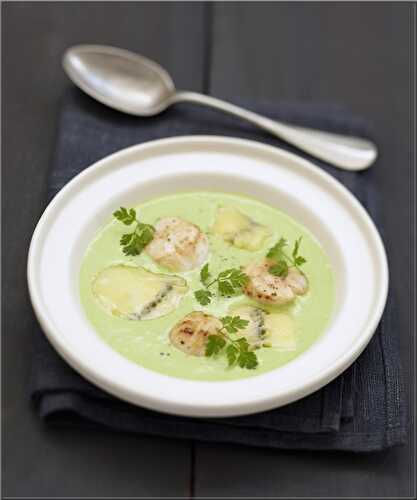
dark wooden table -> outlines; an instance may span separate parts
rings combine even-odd
[[[414,101],[412,79],[415,51],[413,47],[413,5],[405,3],[210,3],[77,3],[21,2],[2,4],[3,90],[3,336],[2,340],[3,400],[3,495],[9,497],[176,496],[371,497],[409,497],[415,495],[413,479],[413,449],[410,445],[378,454],[360,455],[342,453],[277,451],[104,432],[45,428],[31,408],[28,398],[31,339],[35,321],[27,295],[25,272],[27,250],[33,228],[44,207],[46,180],[53,150],[59,99],[69,85],[59,61],[65,48],[76,43],[104,43],[138,51],[160,62],[171,72],[178,87],[209,93],[216,96],[340,102],[375,122],[381,155],[375,167],[383,196],[392,284],[401,300],[401,351],[410,398],[413,376],[412,296],[413,256],[412,225]]]

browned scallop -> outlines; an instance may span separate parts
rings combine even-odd
[[[170,333],[170,340],[173,346],[186,353],[196,356],[204,356],[205,350],[209,335],[215,335],[220,328],[222,328],[222,324],[219,319],[211,315],[200,312],[192,312],[184,317],[181,321],[174,326]]]
[[[156,231],[153,240],[146,246],[146,251],[151,258],[161,265],[172,271],[188,271],[200,266],[204,263],[208,255],[209,246],[207,237],[195,224],[177,217],[165,217],[158,220],[155,226]]]
[[[250,279],[244,289],[245,294],[256,301],[264,304],[281,305],[289,303],[295,300],[296,296],[305,294],[308,290],[308,281],[305,275],[295,267],[290,268],[286,277],[279,277],[269,273],[269,269],[272,263],[266,259],[260,263],[252,263],[247,266],[244,271]]]

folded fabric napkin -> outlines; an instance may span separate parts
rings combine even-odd
[[[400,371],[395,304],[391,296],[379,328],[366,350],[348,370],[321,390],[299,401],[281,408],[245,417],[208,419],[176,417],[140,408],[118,400],[87,382],[67,365],[52,348],[40,330],[35,332],[31,395],[40,417],[48,423],[84,426],[100,426],[116,430],[209,441],[220,441],[279,448],[326,449],[361,451],[381,450],[403,442],[406,435],[406,417]],[[289,146],[246,123],[218,112],[189,105],[177,106],[154,118],[135,118],[111,110],[95,102],[73,88],[63,99],[53,168],[50,175],[49,199],[73,177],[94,162],[122,148],[149,140],[172,136],[195,134],[212,134],[248,138],[292,150]],[[366,124],[336,105],[314,105],[283,103],[246,103],[249,108],[274,118],[342,133],[369,135]],[[372,179],[372,169],[362,173],[344,172],[314,161],[337,178],[356,195],[377,222],[377,197]]]

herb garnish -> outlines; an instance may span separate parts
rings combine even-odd
[[[226,353],[229,368],[236,364],[241,368],[252,369],[258,367],[258,360],[255,352],[251,351],[248,341],[243,337],[235,339],[231,336],[247,326],[250,321],[242,319],[238,316],[227,316],[220,319],[223,326],[218,331],[218,335],[210,335],[206,346],[205,355],[208,357],[217,355],[222,352]]]
[[[208,263],[200,270],[200,279],[205,288],[206,289],[201,289],[194,292],[195,297],[201,305],[208,305],[215,294],[208,289],[213,285],[217,283],[218,293],[223,296],[230,296],[241,290],[244,285],[248,282],[248,276],[240,270],[235,268],[228,269],[219,273],[217,277],[210,282],[211,276]]]
[[[281,238],[268,252],[266,256],[274,262],[272,266],[270,266],[269,271],[273,275],[281,277],[286,277],[288,274],[289,265],[298,269],[307,261],[303,256],[299,255],[299,252],[302,236],[295,241],[291,256],[290,256],[283,250],[288,244],[287,239]]]
[[[120,209],[115,211],[113,215],[115,218],[124,224],[129,226],[135,223],[134,230],[130,233],[126,233],[121,236],[120,243],[123,253],[128,256],[132,256],[139,255],[146,246],[152,241],[156,229],[151,225],[140,222],[136,217],[136,212],[134,208],[127,209],[124,207],[120,207]]]

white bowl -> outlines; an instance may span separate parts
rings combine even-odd
[[[366,212],[354,197],[337,181],[307,161],[287,152],[251,141],[213,136],[193,136],[159,140],[128,148],[103,159],[81,173],[65,186],[51,202],[40,219],[33,236],[28,257],[28,278],[31,300],[38,319],[49,340],[62,357],[85,378],[113,395],[135,404],[165,412],[190,416],[227,416],[248,414],[281,406],[308,395],[328,383],[346,369],[364,349],[376,329],[385,305],[388,286],[388,271],[385,251],[377,230]],[[108,221],[115,206],[135,204],[162,195],[187,190],[210,190],[248,195],[281,209],[308,228],[318,238],[331,260],[336,280],[336,306],[331,324],[316,343],[294,360],[284,366],[264,374],[236,381],[208,382],[186,380],[162,375],[139,366],[121,356],[101,340],[85,317],[79,300],[78,275],[84,251],[98,229]]]

